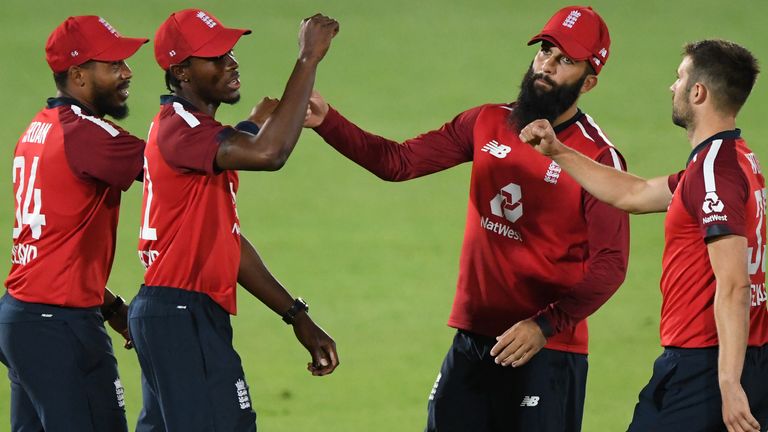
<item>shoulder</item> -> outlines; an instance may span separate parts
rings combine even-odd
[[[115,138],[122,135],[131,135],[114,123],[104,118],[98,117],[90,114],[77,105],[65,105],[58,107],[59,115],[59,120],[66,136],[73,134],[78,135],[82,134],[88,136],[89,140],[98,139],[106,139]]]

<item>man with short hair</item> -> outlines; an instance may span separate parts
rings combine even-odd
[[[150,128],[145,157],[144,194],[139,254],[147,269],[144,282],[128,313],[130,328],[142,368],[144,406],[138,422],[137,431],[256,431],[256,418],[239,355],[233,348],[230,315],[236,313],[236,287],[238,283],[291,324],[298,340],[311,354],[310,372],[317,377],[331,373],[339,365],[334,341],[309,317],[305,301],[292,297],[267,269],[253,246],[241,233],[235,202],[238,185],[238,170],[273,171],[282,168],[298,140],[318,67],[339,27],[335,20],[318,14],[302,22],[299,35],[300,53],[279,105],[261,129],[252,121],[241,122],[236,128],[223,125],[214,118],[220,104],[233,104],[240,99],[239,65],[231,49],[248,30],[228,28],[206,10],[188,9],[173,13],[157,30],[154,56],[166,75],[166,82],[172,94],[161,97],[161,107]],[[260,116],[256,109],[250,119],[255,121]]]
[[[48,99],[47,107],[36,115],[16,145],[13,164],[16,221],[13,230],[12,266],[5,284],[8,291],[0,300],[0,360],[8,367],[11,384],[11,431],[73,431],[84,432],[127,431],[123,392],[110,339],[103,324],[105,320],[128,340],[127,323],[127,305],[105,287],[113,262],[121,191],[128,189],[141,173],[144,142],[103,117],[124,118],[128,111],[126,103],[132,73],[125,61],[149,40],[122,37],[106,20],[97,16],[76,16],[68,18],[51,33],[46,45],[46,59],[54,74],[58,96]]]
[[[658,431],[765,431],[768,427],[768,316],[765,291],[766,199],[765,181],[756,155],[749,149],[736,126],[736,117],[751,91],[759,71],[757,61],[748,50],[734,43],[720,40],[706,40],[686,45],[677,80],[670,88],[673,93],[673,123],[686,129],[692,149],[685,171],[648,180],[597,165],[559,141],[547,120],[537,120],[522,131],[521,139],[531,142],[543,154],[549,156],[597,198],[631,213],[668,212],[665,224],[665,246],[662,262],[661,290],[663,299],[661,315],[661,342],[665,352],[656,360],[650,382],[641,392],[629,430],[633,432]]]
[[[531,120],[546,117],[556,125],[558,136],[600,162],[622,170],[622,158],[594,121],[577,107],[578,96],[593,89],[609,54],[610,42],[607,25],[592,8],[573,6],[559,10],[529,43],[541,42],[541,47],[524,77],[517,100],[509,104],[489,104],[467,110],[440,128],[399,144],[359,129],[316,95],[311,100],[313,114],[308,123],[337,151],[387,181],[402,181],[434,173],[465,162],[473,161],[468,213],[457,290],[449,325],[458,330],[429,397],[427,431],[546,431],[569,432],[581,429],[587,370],[587,328],[585,319],[607,301],[624,279],[628,252],[628,217],[589,196],[555,164],[518,139],[519,130]]]

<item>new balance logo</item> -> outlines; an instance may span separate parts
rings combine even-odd
[[[530,407],[534,407],[538,405],[540,398],[539,396],[524,396],[524,397],[520,405],[521,406]]]
[[[511,152],[511,147],[503,144],[498,143],[495,139],[486,144],[482,147],[481,151],[486,152],[500,159],[504,158]]]

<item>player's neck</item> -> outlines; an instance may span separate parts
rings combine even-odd
[[[552,126],[555,127],[569,120],[575,116],[578,112],[578,108],[576,103],[575,103],[555,119]]]
[[[85,108],[99,117],[103,117],[104,113],[98,111],[93,104],[89,103],[86,99],[77,94],[72,94],[66,91],[59,89],[56,95],[57,98],[62,98],[62,97],[76,100],[81,105]]]
[[[211,116],[211,117],[215,117],[216,112],[220,104],[212,102],[207,101],[198,94],[194,92],[183,89],[175,91],[175,95],[186,100],[196,107],[200,111],[205,113]]]
[[[688,138],[692,148],[694,148],[708,138],[718,133],[725,131],[734,130],[736,126],[735,116],[725,115],[718,113],[711,112],[696,117],[694,127],[687,129]]]

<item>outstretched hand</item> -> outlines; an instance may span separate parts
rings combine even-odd
[[[315,90],[314,89],[309,99],[308,112],[306,119],[305,117],[304,127],[309,128],[313,128],[319,126],[324,120],[329,110],[329,106],[320,93]]]
[[[546,339],[539,325],[532,319],[526,319],[515,324],[500,336],[497,337],[497,342],[492,348],[490,352],[491,356],[495,357],[495,362],[503,366],[519,367],[525,364],[536,354],[543,348],[546,343]]]
[[[546,156],[552,156],[558,153],[563,145],[559,142],[551,125],[548,120],[539,119],[530,123],[520,132],[519,137],[521,141],[529,143],[539,152]]]
[[[339,364],[335,341],[321,328],[315,324],[306,312],[302,312],[297,316],[293,325],[294,332],[298,340],[310,353],[312,360],[306,368],[315,376],[320,376],[327,375],[333,372]]]

